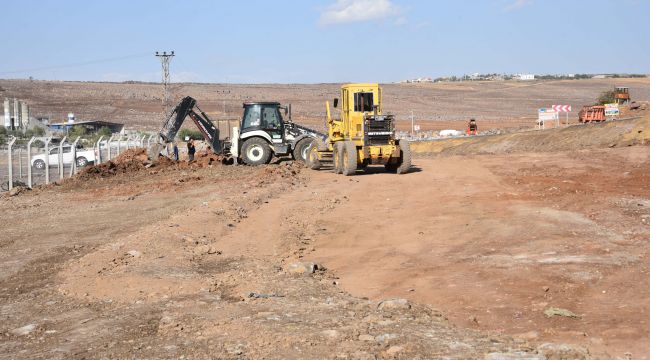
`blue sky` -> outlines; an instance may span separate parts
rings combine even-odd
[[[171,62],[172,81],[249,83],[307,83],[361,81],[388,82],[417,77],[488,73],[650,73],[650,47],[646,44],[650,30],[650,0],[469,0],[465,1],[383,0],[174,1],[168,0],[94,1],[0,0],[3,15],[0,20],[3,48],[0,58],[0,78],[25,78],[32,76],[37,79],[119,81],[160,81],[160,66],[154,51],[173,50],[178,54]]]

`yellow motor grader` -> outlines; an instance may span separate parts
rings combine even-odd
[[[403,175],[409,171],[411,164],[411,154],[409,144],[406,140],[399,140],[395,138],[395,120],[393,115],[384,115],[382,111],[382,90],[378,84],[349,84],[341,86],[341,99],[335,98],[332,103],[336,109],[341,101],[341,119],[332,119],[329,100],[326,104],[328,135],[327,140],[316,139],[308,150],[307,159],[307,166],[316,170],[331,164],[335,173],[347,176],[354,175],[358,169],[364,169],[370,165],[383,165],[387,171]]]

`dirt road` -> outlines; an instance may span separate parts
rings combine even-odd
[[[354,295],[379,299],[387,297],[403,297],[441,309],[456,324],[477,329],[486,329],[539,341],[558,341],[579,344],[620,357],[629,352],[643,360],[650,352],[647,335],[650,331],[649,312],[648,241],[650,237],[650,147],[637,147],[618,150],[597,150],[543,155],[452,157],[416,161],[418,172],[402,177],[381,174],[334,180],[327,175],[318,175],[311,184],[312,188],[346,197],[348,201],[323,220],[324,226],[336,230],[315,240],[314,258],[332,268],[341,279],[341,286]],[[543,311],[552,307],[570,310],[580,318],[546,317]]]
[[[591,358],[643,358],[648,352],[648,281],[647,242],[650,237],[649,147],[636,147],[547,154],[460,156],[416,160],[413,174],[398,176],[373,171],[348,178],[325,172],[312,172],[284,162],[259,168],[214,165],[202,169],[178,165],[148,168],[107,177],[88,177],[0,200],[5,227],[0,237],[0,358],[188,358],[338,358],[361,359],[394,358]],[[544,311],[550,308],[568,309],[577,316],[545,318]]]

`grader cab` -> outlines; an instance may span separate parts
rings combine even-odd
[[[370,165],[383,165],[387,171],[402,174],[409,172],[411,164],[411,156],[409,142],[395,138],[395,119],[393,115],[384,115],[382,107],[382,91],[378,84],[348,84],[341,87],[341,99],[334,99],[333,104],[336,109],[341,102],[340,119],[333,119],[331,115],[330,102],[326,102],[328,137],[324,142],[315,141],[309,150],[307,161],[308,166],[313,169],[321,169],[326,163],[331,163],[335,173],[347,176],[355,174],[358,169],[364,169]]]

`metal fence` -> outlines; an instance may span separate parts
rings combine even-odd
[[[49,137],[33,137],[28,140],[21,140],[11,137],[7,140],[7,145],[0,148],[0,191],[8,191],[17,186],[25,186],[31,188],[38,185],[47,184],[73,176],[84,166],[91,164],[99,164],[114,158],[129,149],[141,147],[150,147],[155,135],[141,134],[128,136],[116,134],[107,138],[103,136],[89,147],[84,148],[79,146],[80,138],[72,139],[65,137],[53,143],[53,139]]]

